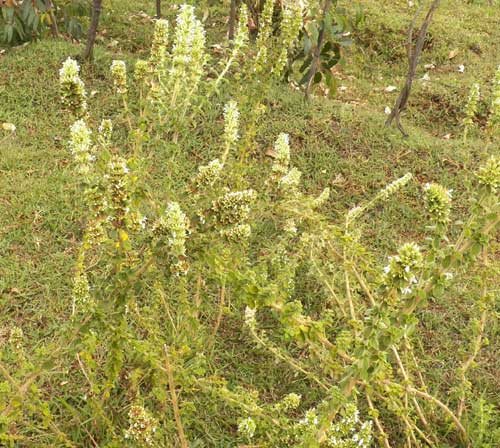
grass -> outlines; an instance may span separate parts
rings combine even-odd
[[[460,122],[469,86],[476,81],[487,86],[498,63],[500,35],[498,6],[445,0],[431,27],[429,40],[420,65],[434,63],[430,82],[416,81],[404,122],[411,138],[404,139],[395,128],[384,128],[384,106],[392,106],[396,94],[383,91],[387,85],[401,86],[405,75],[404,46],[410,16],[405,2],[364,1],[365,21],[356,33],[355,45],[346,54],[345,62],[335,70],[341,84],[348,88],[332,100],[318,96],[306,105],[301,94],[284,85],[274,87],[268,106],[269,112],[259,124],[259,145],[253,155],[264,168],[270,164],[265,154],[280,131],[291,135],[294,164],[303,171],[307,191],[318,192],[328,185],[334,190],[326,212],[337,219],[349,208],[370,197],[384,185],[409,171],[421,182],[439,182],[454,190],[454,220],[461,220],[469,204],[469,189],[473,171],[487,151],[480,136],[473,133],[465,146],[462,140]],[[18,128],[14,135],[0,135],[0,344],[6,340],[13,324],[22,328],[30,350],[57,342],[58,332],[70,313],[70,286],[83,215],[66,145],[69,122],[59,107],[57,71],[66,56],[79,54],[82,45],[47,39],[0,54],[0,122],[13,122]],[[106,8],[96,52],[96,65],[84,67],[83,77],[92,95],[88,105],[103,118],[111,114],[115,105],[109,95],[107,69],[112,59],[123,58],[130,62],[147,54],[151,32],[150,20],[136,14],[141,8],[152,15],[152,2],[136,1],[114,1]],[[265,390],[265,400],[274,401],[295,378],[267,353],[257,354],[235,329],[240,321],[229,313],[224,319],[220,331],[224,336],[224,346],[218,347],[211,362],[231,382]],[[429,342],[422,350],[436,355],[429,368],[436,387],[448,388],[447,381],[458,364],[462,333],[469,320],[471,298],[457,294],[435,303],[419,317]],[[164,199],[188,178],[194,167],[217,152],[221,125],[218,103],[203,128],[194,132],[190,147],[177,151],[175,157],[151,153],[149,176],[159,199]],[[420,200],[415,186],[403,198],[371,212],[364,221],[364,238],[381,258],[393,252],[400,242],[423,239],[425,222],[417,206]],[[472,380],[490,401],[499,400],[498,325],[488,327],[489,346],[481,353]],[[214,410],[210,407],[200,420],[207,424],[196,429],[206,446],[228,446],[224,435],[234,430],[227,423],[228,409],[216,409],[220,416],[211,422]],[[218,42],[222,23],[220,16],[207,17],[211,42]],[[466,65],[464,74],[457,73],[458,63]],[[451,50],[458,50],[457,57],[448,58]],[[169,17],[175,13],[166,7]]]

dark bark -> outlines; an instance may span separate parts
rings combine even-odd
[[[319,67],[321,52],[323,46],[325,35],[325,29],[326,25],[327,15],[331,6],[331,0],[325,0],[322,15],[322,21],[321,28],[318,34],[318,38],[316,46],[314,50],[313,58],[306,80],[306,92],[305,90],[306,99],[309,99],[314,79],[315,76]]]
[[[93,0],[92,10],[92,14],[90,26],[88,31],[86,48],[85,49],[82,56],[83,60],[91,60],[93,57],[93,50],[97,33],[98,26],[101,12],[102,0]]]
[[[401,125],[401,112],[405,110],[410,94],[417,67],[424,44],[428,28],[431,22],[433,15],[441,0],[433,0],[418,34],[415,45],[413,45],[413,35],[416,21],[420,7],[411,23],[408,36],[407,50],[408,58],[408,70],[406,80],[404,85],[389,116],[386,121],[385,126],[390,126],[395,119],[398,128],[405,137],[409,136]]]
[[[156,0],[156,18],[159,19],[161,18],[161,0]]]
[[[230,6],[229,23],[228,36],[229,40],[233,41],[235,36],[236,20],[236,0],[231,0]]]

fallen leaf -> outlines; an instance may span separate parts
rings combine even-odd
[[[458,49],[455,49],[451,51],[450,52],[448,56],[448,60],[449,58],[450,60],[454,58],[458,55],[459,51]]]
[[[15,132],[16,130],[16,126],[12,123],[8,123],[6,122],[2,124],[2,129],[9,132]]]
[[[396,91],[398,87],[390,85],[385,88],[385,92],[391,93],[392,92]]]

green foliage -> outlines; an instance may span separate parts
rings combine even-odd
[[[88,3],[84,0],[67,0],[59,1],[53,11],[54,15],[51,15],[49,5],[45,0],[23,0],[12,6],[5,6],[1,8],[2,14],[0,18],[0,41],[10,44],[17,44],[37,38],[45,34],[49,30],[53,17],[57,21],[60,29],[75,38],[80,38],[83,34],[83,24],[87,19],[89,12]]]

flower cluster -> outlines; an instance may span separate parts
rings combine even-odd
[[[184,84],[191,89],[198,85],[200,79],[203,72],[203,68],[206,62],[205,45],[205,31],[200,21],[196,18],[193,6],[184,4],[180,8],[180,12],[177,16],[174,43],[172,51],[172,66],[170,72],[170,78],[173,85],[180,84]]]
[[[326,443],[326,447],[339,448],[367,448],[371,445],[372,435],[372,421],[360,422],[359,412],[355,405],[351,403],[346,405],[342,412],[342,417],[338,422],[332,423],[328,433],[328,437]]]
[[[255,200],[256,194],[254,190],[249,189],[243,191],[229,192],[213,201],[211,210],[213,211],[218,222],[223,225],[227,225],[238,224],[247,219],[249,215],[251,203]]]
[[[287,62],[288,55],[288,51],[292,46],[298,37],[303,23],[303,7],[302,2],[294,0],[288,0],[285,4],[281,25],[281,36],[282,40],[280,53],[276,63],[273,68],[273,72],[276,77],[280,77],[283,70]]]
[[[130,408],[128,415],[129,419],[129,428],[125,431],[124,438],[130,440],[134,443],[140,446],[140,445],[153,446],[153,438],[158,426],[158,421],[142,406],[135,405]]]
[[[111,142],[113,130],[113,124],[111,120],[109,119],[103,119],[100,124],[98,129],[99,133],[99,137],[100,143],[104,146],[108,146]]]
[[[254,329],[256,325],[256,309],[248,306],[246,306],[244,315],[244,319],[245,325],[249,327],[250,329]]]
[[[9,339],[9,343],[17,350],[23,349],[22,348],[23,344],[24,334],[22,328],[18,327],[19,326],[15,326],[10,330]]]
[[[378,193],[375,197],[374,201],[384,201],[389,199],[393,195],[400,190],[409,183],[412,178],[412,173],[408,173],[401,177],[402,178],[397,179],[389,184]]]
[[[272,172],[274,177],[283,176],[288,172],[290,161],[290,151],[289,138],[288,134],[281,133],[278,137],[275,143],[274,148],[274,161],[272,167]]]
[[[251,234],[251,228],[249,224],[238,224],[233,226],[226,229],[222,229],[220,232],[223,237],[230,241],[237,242],[248,240]]]
[[[68,57],[59,72],[60,78],[60,84],[61,100],[64,107],[68,109],[78,117],[82,117],[85,113],[87,108],[86,95],[84,84],[79,75],[80,68],[77,61]]]
[[[485,163],[484,165],[480,167],[476,175],[478,180],[480,184],[486,186],[494,195],[500,191],[500,157],[496,156],[491,156]]]
[[[268,51],[267,46],[272,33],[272,25],[275,2],[275,0],[266,0],[260,20],[259,27],[259,34],[257,40],[257,53],[254,64],[254,69],[257,73],[261,73],[265,70],[268,57]]]
[[[122,94],[127,93],[127,78],[126,65],[124,61],[120,60],[113,60],[111,66],[111,71],[113,82],[115,88],[117,93]]]
[[[366,211],[372,207],[379,202],[388,200],[389,198],[405,186],[413,177],[411,173],[408,173],[401,177],[402,178],[397,179],[389,184],[377,193],[374,198],[365,205],[357,206],[349,210],[346,219],[348,224],[351,223]]]
[[[143,83],[146,79],[148,75],[149,69],[149,65],[147,61],[140,59],[136,61],[134,68],[134,78],[137,83]]]
[[[167,240],[166,242],[174,261],[171,267],[172,272],[177,275],[185,275],[188,271],[189,267],[186,260],[186,249],[185,245],[189,231],[189,220],[177,202],[169,202],[164,213],[154,224],[152,230],[153,234],[157,239],[161,239],[166,236]]]
[[[478,105],[480,97],[480,88],[479,84],[475,83],[471,88],[465,110],[465,117],[463,120],[466,130],[473,125],[473,121],[478,109]]]
[[[217,159],[215,159],[211,161],[206,165],[200,166],[199,165],[197,174],[194,180],[195,187],[199,189],[203,187],[212,186],[218,179],[222,171],[224,165]]]
[[[90,287],[87,275],[84,271],[83,260],[80,260],[77,267],[77,271],[73,279],[73,286],[72,291],[73,301],[74,305],[84,305],[90,302],[91,298],[90,293]]]
[[[294,167],[289,170],[283,177],[279,179],[278,184],[282,192],[292,194],[296,193],[299,186],[302,174],[298,169]]]
[[[90,171],[90,163],[94,160],[91,151],[92,144],[91,137],[91,131],[87,126],[84,120],[80,119],[73,124],[70,129],[70,136],[69,147],[72,154],[77,165],[78,172],[86,177]]]
[[[239,113],[236,101],[231,101],[227,103],[224,109],[224,139],[226,148],[232,148],[238,140],[239,136],[238,130],[239,124]]]
[[[168,33],[169,27],[168,20],[160,19],[155,22],[155,26],[151,49],[151,52],[149,62],[151,68],[153,72],[157,72],[163,70],[166,60],[166,55],[168,40]],[[137,64],[136,67],[137,70]]]
[[[277,407],[279,410],[288,411],[294,410],[298,408],[300,404],[302,398],[301,394],[291,393],[284,397],[282,401],[277,404]]]
[[[129,223],[127,218],[129,218],[132,192],[132,185],[133,181],[127,161],[119,156],[115,156],[109,163],[107,176],[110,199],[109,210],[111,223],[117,228],[124,228]]]
[[[326,433],[326,439],[323,446],[334,448],[366,448],[370,447],[372,439],[372,421],[361,422],[359,412],[356,406],[352,403],[348,403],[342,409],[338,420],[331,423]],[[315,408],[308,410],[303,417],[294,428],[296,434],[304,440],[309,435],[315,434],[319,427],[319,417]]]
[[[433,183],[431,184],[427,183],[424,187],[426,196],[427,208],[431,216],[432,220],[438,224],[446,225],[449,221],[451,206],[452,194],[452,190],[448,190],[438,184]]]
[[[242,3],[240,10],[239,18],[238,22],[238,26],[234,42],[233,54],[235,54],[244,47],[245,47],[249,39],[248,28],[248,19],[249,21],[248,13],[248,9],[246,5]]]
[[[254,420],[250,417],[246,417],[248,418],[241,419],[238,424],[238,433],[242,436],[248,439],[250,439],[254,436],[256,428],[256,424]]]
[[[321,192],[319,196],[314,199],[313,200],[312,204],[312,208],[318,208],[325,204],[328,200],[330,196],[330,188],[328,187]]]
[[[412,285],[416,284],[418,271],[423,267],[423,257],[419,247],[413,243],[407,243],[400,247],[397,255],[389,258],[389,263],[384,269],[385,279],[386,285],[393,285],[399,288],[403,294],[410,294],[412,291]]]

